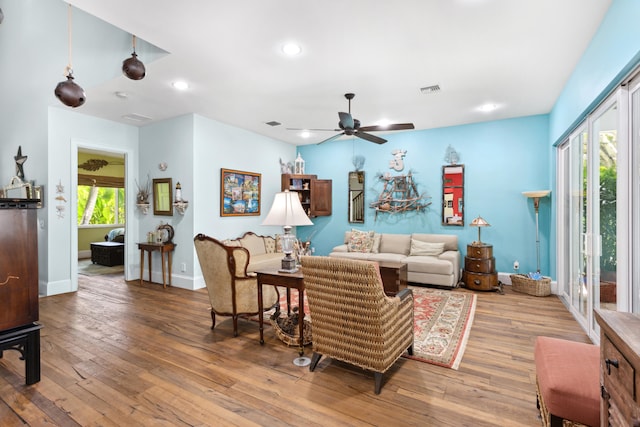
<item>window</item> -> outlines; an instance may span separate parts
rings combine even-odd
[[[78,216],[77,221],[78,225],[109,224],[125,224],[125,197],[124,188],[115,188],[80,185],[78,187],[78,203],[77,210]]]

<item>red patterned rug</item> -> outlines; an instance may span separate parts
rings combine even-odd
[[[474,293],[437,289],[415,286],[410,286],[414,296],[414,353],[412,357],[405,353],[404,357],[415,360],[457,370],[463,357],[474,316],[477,298]],[[281,312],[286,313],[286,289],[279,287]],[[297,290],[291,289],[291,307],[298,307],[298,297]],[[305,313],[309,313],[306,296],[304,299]],[[264,318],[268,320],[269,311]]]

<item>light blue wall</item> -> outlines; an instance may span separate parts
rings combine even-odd
[[[189,201],[189,206],[184,216],[176,212],[171,216],[156,216],[150,211],[148,215],[137,214],[140,221],[140,239],[144,239],[147,231],[153,230],[161,221],[170,224],[174,227],[177,246],[173,258],[173,285],[194,290],[204,286],[198,261],[193,248],[193,239],[196,234],[203,233],[219,239],[238,237],[249,230],[259,234],[272,235],[282,230],[277,227],[260,226],[269,209],[275,193],[280,191],[280,176],[279,159],[293,162],[296,147],[196,115],[190,114],[140,128],[140,167],[138,175],[139,182],[145,180],[148,172],[152,178],[173,178],[174,187],[177,180],[181,183],[183,198]],[[262,177],[261,202],[261,216],[220,217],[220,172],[221,168],[260,173]],[[155,260],[153,276],[155,281],[160,281],[160,264]],[[163,172],[158,169],[159,162],[167,162],[168,169]],[[181,271],[183,262],[187,271]]]
[[[614,0],[593,39],[586,50],[557,100],[550,116],[550,139],[552,143],[556,142],[584,117],[602,98],[606,93],[619,83],[619,79],[636,66],[640,58],[639,54],[640,50],[640,2],[636,0]]]
[[[352,227],[347,220],[347,172],[354,169],[352,161],[353,154],[365,156],[366,206],[376,200],[382,186],[375,176],[389,172],[396,174],[389,166],[393,149],[407,150],[404,174],[411,170],[419,192],[424,192],[431,197],[431,204],[426,212],[390,216],[381,214],[375,219],[373,209],[367,208],[365,225],[355,224],[353,228],[392,233],[433,233],[458,235],[461,252],[466,254],[466,245],[477,239],[477,229],[469,226],[459,227],[441,225],[442,168],[447,147],[451,145],[460,155],[460,163],[465,164],[465,225],[479,214],[493,226],[482,230],[482,241],[493,244],[498,271],[510,272],[516,258],[520,263],[522,271],[536,271],[535,240],[535,219],[532,204],[522,195],[522,191],[550,188],[549,175],[548,116],[539,115],[514,119],[427,130],[387,134],[388,143],[379,146],[359,139],[335,141],[319,145],[300,146],[299,150],[306,162],[306,171],[321,178],[333,180],[333,216],[313,218],[314,227],[300,227],[297,234],[304,238],[314,232],[312,243],[318,255],[327,255],[335,245],[340,244],[345,231]],[[549,201],[543,201],[540,216],[541,244],[544,249],[549,247]],[[550,267],[549,250],[542,250],[542,271],[548,273]]]

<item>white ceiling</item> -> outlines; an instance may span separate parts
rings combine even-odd
[[[306,140],[287,128],[336,128],[339,111],[347,111],[346,92],[355,92],[351,113],[365,125],[375,125],[380,119],[414,123],[418,130],[491,120],[548,113],[603,18],[612,0],[243,0],[229,1],[195,0],[170,1],[164,0],[69,0],[72,4],[170,53],[163,58],[146,64],[147,74],[143,81],[133,81],[122,76],[87,89],[87,101],[80,112],[125,123],[144,125],[151,121],[136,123],[121,117],[131,113],[161,120],[191,112],[296,145],[319,142],[335,132],[317,132]],[[280,48],[287,41],[296,41],[302,48],[302,54],[288,58]],[[178,78],[189,82],[190,89],[178,93],[169,85]],[[435,94],[422,94],[419,88],[438,84],[442,89]],[[499,107],[489,114],[477,109],[487,102]],[[128,93],[126,100],[115,97],[116,90]],[[274,128],[264,123],[274,120],[283,124]]]

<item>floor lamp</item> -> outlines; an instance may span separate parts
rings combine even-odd
[[[540,273],[540,251],[539,228],[539,202],[540,198],[545,197],[549,195],[551,191],[549,190],[539,190],[535,191],[527,191],[522,193],[525,197],[533,199],[534,209],[535,209],[536,227],[536,245],[537,267],[537,272]]]

